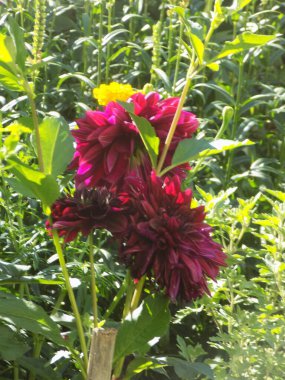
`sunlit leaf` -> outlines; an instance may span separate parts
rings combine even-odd
[[[222,50],[212,61],[216,61],[217,60],[225,57],[229,55],[238,53],[247,50],[251,48],[258,47],[266,44],[271,41],[273,41],[276,37],[276,35],[260,35],[247,32],[237,36],[232,42],[226,42],[224,47]]]

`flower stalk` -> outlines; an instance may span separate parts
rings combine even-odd
[[[94,252],[93,237],[93,233],[94,232],[90,233],[88,238],[89,248],[89,258],[90,266],[91,284],[92,304],[94,323],[94,328],[98,328],[98,310],[97,301],[96,280],[96,275],[94,265]]]
[[[78,308],[74,294],[71,284],[62,248],[60,243],[58,234],[56,230],[52,230],[53,241],[55,246],[59,261],[65,282],[66,287],[69,298],[74,315],[76,323],[81,348],[83,355],[83,359],[86,370],[87,369],[88,363],[88,354],[87,347],[85,339],[83,327],[80,314]]]

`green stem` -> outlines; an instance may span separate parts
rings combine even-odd
[[[139,303],[141,295],[145,281],[146,277],[146,275],[144,275],[139,281],[136,285],[134,293],[132,299],[130,308],[130,312],[131,312],[136,309]]]
[[[43,156],[42,152],[40,135],[39,128],[39,124],[38,119],[35,102],[34,99],[34,94],[32,89],[27,81],[25,79],[24,84],[24,86],[28,97],[31,109],[32,114],[32,118],[35,132],[36,144],[37,154],[39,167],[41,172],[44,172],[44,167]]]
[[[70,282],[70,278],[68,272],[62,248],[60,243],[58,234],[56,230],[52,230],[53,241],[58,255],[59,261],[64,278],[68,295],[74,315],[76,323],[78,333],[85,366],[87,369],[88,363],[88,356],[87,347],[85,339],[84,334],[81,318],[77,305],[73,290]]]
[[[105,80],[107,84],[109,81],[110,62],[111,48],[112,45],[110,43],[108,44],[107,45],[106,63],[106,67]],[[109,1],[107,8],[108,13],[107,32],[108,33],[110,33],[112,29],[112,18],[113,2]]]
[[[106,321],[115,309],[119,302],[122,298],[127,288],[128,282],[129,282],[128,277],[128,275],[127,275],[124,280],[121,286],[119,291],[115,297],[114,298],[111,304],[107,310],[103,318]]]
[[[123,319],[122,317],[123,321],[129,312],[133,295],[134,288],[132,279],[130,273],[128,270],[126,278],[127,287],[127,291],[125,303],[123,313]]]
[[[100,6],[99,28],[98,33],[98,63],[97,72],[98,70],[97,79],[97,85],[98,87],[101,83],[101,75],[102,69],[101,71],[102,61],[102,47],[103,29],[103,13],[105,1],[103,0],[102,0]]]
[[[90,271],[91,279],[91,288],[92,302],[93,316],[94,324],[94,328],[98,328],[98,307],[97,302],[96,281],[96,275],[94,265],[94,252],[93,237],[93,233],[90,233],[88,238],[89,248]]]
[[[14,374],[13,378],[14,380],[18,380],[20,379],[19,376],[19,364],[16,362],[14,362],[14,368],[13,366],[14,371],[13,371],[14,373],[13,376]]]
[[[146,275],[144,275],[139,281],[136,285],[133,294],[132,293],[129,289],[133,290],[129,287],[126,299],[125,306],[123,314],[123,321],[127,315],[131,312],[136,309],[139,303],[144,284],[145,283]],[[122,357],[117,363],[114,370],[114,376],[115,378],[119,378],[121,374],[125,359],[125,357]],[[131,275],[129,273],[128,275],[129,277]]]
[[[156,170],[158,177],[161,173],[161,171],[168,151],[178,123],[182,110],[184,104],[186,99],[186,96],[188,92],[191,82],[192,79],[196,73],[195,68],[196,70],[196,63],[192,62],[187,73],[186,80],[177,108],[172,122],[166,139],[164,147],[157,166]]]
[[[179,36],[178,45],[176,62],[174,76],[172,88],[172,95],[174,95],[178,78],[180,64],[181,56],[182,41],[184,25],[183,25],[181,21],[179,31]]]
[[[234,110],[233,123],[232,127],[231,136],[230,136],[232,140],[236,138],[236,132],[239,119],[240,104],[241,98],[242,87],[243,79],[244,68],[243,59],[240,59],[239,65],[238,82],[237,93],[235,105]],[[229,183],[230,177],[231,175],[234,152],[230,150],[229,155],[228,162],[226,172],[225,187]]]

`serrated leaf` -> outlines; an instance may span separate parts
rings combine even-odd
[[[171,357],[166,360],[168,364],[173,366],[176,373],[179,377],[179,378],[187,380],[191,380],[197,376],[198,375],[202,375],[207,376],[208,379],[214,379],[214,375],[213,371],[209,365],[202,363],[195,362],[193,363],[177,358],[175,358]]]
[[[225,57],[229,55],[238,53],[247,50],[251,48],[258,47],[264,45],[273,40],[276,38],[276,35],[259,35],[247,32],[237,36],[232,42],[227,42],[226,41],[225,46],[222,50],[212,61],[216,61],[217,60]]]
[[[44,165],[45,174],[49,174],[56,177],[64,171],[72,159],[74,152],[73,141],[74,141],[69,129],[68,125],[63,118],[50,117],[43,120],[43,121],[39,126],[39,130],[41,142],[42,154]]]
[[[168,308],[168,300],[166,297],[158,295],[159,296],[148,296],[139,307],[126,317],[119,329],[117,337],[114,358],[114,362],[127,355],[135,352],[141,354],[145,354],[149,349],[151,345],[151,341],[156,337],[160,337],[166,333],[170,322],[170,314]]]

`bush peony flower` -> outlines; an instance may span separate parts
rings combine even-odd
[[[131,85],[129,84],[122,84],[115,82],[111,82],[109,85],[103,84],[98,87],[93,89],[93,94],[94,98],[98,100],[99,105],[106,105],[111,101],[116,101],[118,100],[125,101],[130,98],[130,96],[134,94],[135,92]]]
[[[188,301],[197,297],[208,291],[206,280],[207,276],[214,280],[219,271],[219,267],[225,265],[225,256],[219,244],[213,241],[210,235],[211,227],[204,222],[205,215],[203,206],[191,208],[192,193],[190,189],[181,192],[181,183],[179,177],[175,176],[171,179],[167,178],[163,180],[152,173],[151,177],[146,181],[140,178],[128,178],[128,187],[133,210],[127,234],[120,248],[120,257],[131,269],[132,275],[136,278],[141,278],[145,273],[152,274],[159,285],[173,301],[178,298]]]
[[[74,240],[80,232],[86,237],[94,228],[105,228],[112,232],[115,236],[121,236],[119,235],[127,229],[127,220],[122,213],[124,206],[123,202],[112,194],[105,188],[100,189],[77,191],[75,192],[74,197],[69,196],[58,200],[52,205],[52,212],[51,214],[53,223],[51,226],[49,222],[46,223],[47,230],[52,228],[58,230],[59,236],[64,237],[65,243]],[[125,195],[124,199],[126,202],[127,198]]]
[[[117,102],[110,102],[103,111],[87,111],[84,118],[76,120],[79,128],[72,132],[77,144],[75,155],[70,168],[77,169],[75,180],[77,188],[100,186],[107,186],[118,185],[132,170],[143,162],[147,156],[146,152],[138,132],[137,128],[126,111]],[[136,115],[146,118],[152,125],[155,129],[158,136],[161,140],[161,149],[162,149],[180,98],[172,98],[161,101],[159,93],[152,92],[146,95],[139,93],[133,94],[128,101],[134,103],[134,111]],[[198,127],[198,122],[195,116],[191,113],[183,110],[166,159],[166,163],[170,163],[173,154],[177,145],[182,139],[191,137]],[[185,165],[181,168],[188,170],[189,166]]]

